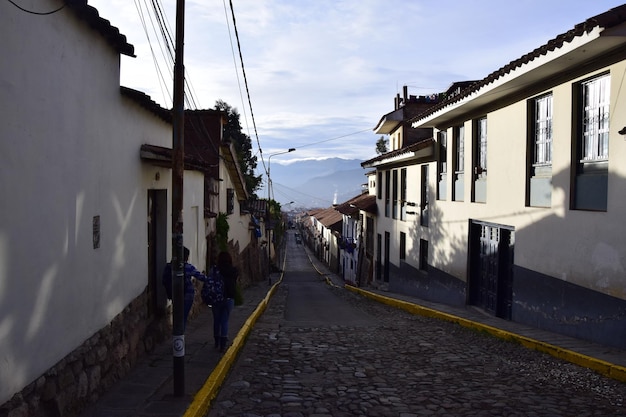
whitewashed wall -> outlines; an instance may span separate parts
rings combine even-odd
[[[44,17],[23,13],[7,2],[0,2],[0,37],[5,58],[0,61],[0,102],[2,106],[0,129],[0,188],[2,195],[0,206],[0,403],[4,402],[107,324],[146,288],[147,282],[147,189],[152,188],[169,188],[168,174],[155,181],[156,168],[140,163],[139,149],[142,142],[171,147],[171,126],[120,94],[119,83],[119,55],[93,30],[67,10]],[[93,244],[93,220],[97,215],[100,222],[100,239],[98,249]],[[30,2],[39,9],[50,9],[59,2]]]

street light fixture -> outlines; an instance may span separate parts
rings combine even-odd
[[[266,227],[267,232],[267,236],[268,260],[268,282],[271,286],[271,223],[270,199],[271,181],[270,173],[271,163],[271,157],[292,152],[296,150],[295,148],[289,148],[288,150],[271,154],[269,155],[268,159],[267,178],[268,176],[267,187],[267,192],[268,194],[266,210],[267,210],[267,217],[268,223]]]

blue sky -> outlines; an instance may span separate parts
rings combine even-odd
[[[484,78],[492,72],[587,19],[623,3],[609,0],[376,0],[232,0],[257,132],[253,127],[228,0],[186,0],[185,65],[194,100],[193,108],[212,108],[219,98],[239,110],[244,131],[252,138],[254,152],[259,156],[259,146],[266,161],[269,155],[294,147],[297,151],[272,158],[272,164],[292,162],[301,159],[336,157],[365,160],[375,156],[375,143],[378,137],[372,130],[381,116],[393,110],[393,100],[406,84],[411,95],[424,95],[444,91],[452,82]],[[122,57],[121,84],[144,92],[164,107],[171,108],[171,64],[165,63],[146,8],[147,0],[88,0],[90,4],[123,33],[135,47],[136,58]],[[175,32],[175,0],[161,0],[173,37]],[[159,81],[150,45],[155,52],[165,81]],[[151,41],[147,40],[138,9],[142,10]]]

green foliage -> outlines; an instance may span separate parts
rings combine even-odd
[[[381,136],[376,143],[376,153],[380,155],[388,152],[388,140],[383,136]]]
[[[237,110],[222,100],[217,100],[214,108],[227,113],[227,122],[224,129],[224,138],[232,143],[238,158],[240,168],[244,178],[246,189],[250,195],[256,197],[256,191],[260,188],[262,179],[261,175],[256,176],[254,173],[257,166],[257,157],[253,155],[252,148],[252,143],[250,137],[242,132],[242,128],[240,122],[240,116]]]
[[[228,215],[222,212],[217,216],[216,223],[216,239],[218,247],[220,251],[228,251],[228,231],[229,233]]]

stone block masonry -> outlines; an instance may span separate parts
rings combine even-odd
[[[170,314],[162,314],[159,318],[148,315],[148,294],[145,290],[106,326],[88,339],[76,349],[0,407],[0,417],[69,417],[77,415],[91,403],[94,402],[116,382],[129,372],[140,358],[151,351],[171,333]]]

